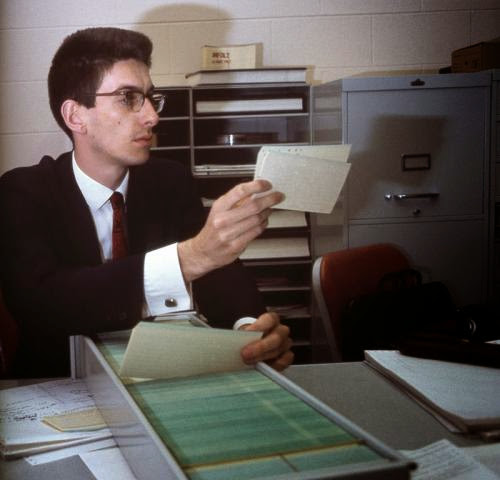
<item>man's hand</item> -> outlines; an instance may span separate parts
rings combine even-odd
[[[241,350],[241,355],[245,363],[250,364],[254,364],[260,361],[264,361],[276,370],[281,371],[288,367],[293,361],[294,355],[291,350],[292,342],[289,336],[289,327],[280,323],[279,316],[275,313],[264,313],[252,324],[242,326],[241,329],[257,331],[262,331],[264,336],[260,339],[247,345]]]
[[[211,209],[206,222],[201,231],[194,237],[178,244],[178,252],[180,265],[185,281],[190,282],[216,269],[232,262],[242,253],[251,241],[262,233],[267,225],[267,219],[271,212],[270,208],[283,200],[283,195],[279,192],[274,192],[255,198],[255,194],[260,194],[271,189],[271,184],[265,180],[256,180],[239,184],[216,200]]]

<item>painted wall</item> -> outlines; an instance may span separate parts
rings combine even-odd
[[[263,43],[263,65],[306,65],[310,67],[314,82],[322,82],[358,73],[403,70],[418,72],[436,71],[440,67],[449,65],[452,50],[500,36],[500,0],[202,0],[195,2],[154,0],[0,0],[0,174],[12,167],[37,163],[43,154],[56,155],[70,148],[70,142],[59,130],[49,111],[46,89],[46,78],[52,56],[64,37],[75,30],[89,26],[117,26],[140,30],[151,37],[155,45],[152,74],[155,85],[180,85],[184,83],[184,74],[199,69],[201,60],[200,47],[205,44]]]

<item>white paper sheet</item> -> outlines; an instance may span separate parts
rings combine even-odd
[[[431,479],[440,480],[445,480],[449,479],[458,480],[498,480],[498,476],[494,472],[475,460],[469,455],[462,450],[456,447],[447,440],[441,440],[419,449],[410,451],[401,452],[418,463],[418,468],[411,476],[412,480],[427,480]]]
[[[280,150],[263,147],[259,153],[256,164],[254,178],[262,178],[271,182],[274,190],[284,193],[285,200],[274,208],[320,213],[331,213],[347,177],[351,165],[346,162],[350,149],[348,145],[331,145],[326,148],[312,146],[309,150],[305,147],[297,148],[292,151]]]
[[[241,331],[200,327],[172,325],[167,323],[140,322],[133,330],[126,350],[120,373],[124,377],[149,378],[170,378],[218,372],[239,370],[247,367],[241,358],[240,351],[244,346],[260,338],[262,332]]]
[[[340,144],[338,145],[296,145],[293,146],[263,145],[259,151],[257,161],[260,157],[267,156],[268,152],[279,153],[283,153],[303,156],[313,158],[320,158],[343,162],[347,162],[351,149],[351,145],[347,144]]]
[[[461,448],[465,453],[471,456],[477,461],[481,463],[497,474],[500,478],[500,442],[497,442],[468,447]]]
[[[288,210],[273,210],[271,214],[268,218],[268,228],[284,228],[303,227],[307,227],[307,222],[306,217],[304,212]]]
[[[96,478],[98,480],[137,480],[120,451],[118,448],[110,448],[81,454],[80,457],[87,467]]]
[[[0,392],[0,440],[2,444],[2,449],[6,455],[17,450],[25,452],[37,447],[45,450],[53,447],[47,442],[82,441],[91,438],[100,438],[112,436],[108,429],[104,429],[97,432],[60,432],[41,422],[44,416],[89,409],[95,407],[95,403],[90,395],[84,382],[68,378],[31,385],[2,390]]]
[[[84,453],[116,446],[114,439],[110,438],[109,439],[101,440],[80,445],[68,447],[64,447],[53,451],[32,455],[25,457],[25,460],[32,465],[38,465],[48,463]]]
[[[308,257],[310,254],[309,244],[307,238],[294,237],[290,238],[259,238],[252,241],[242,253],[239,258],[243,260],[271,258],[277,258]]]

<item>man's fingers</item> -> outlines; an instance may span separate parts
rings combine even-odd
[[[268,362],[266,363],[273,368],[278,371],[282,371],[286,369],[287,367],[293,363],[294,357],[294,353],[290,350],[288,350],[282,355],[276,359]]]
[[[274,312],[266,312],[258,317],[256,321],[252,324],[248,325],[247,329],[252,330],[262,331],[264,334],[272,330],[280,324],[279,315]]]
[[[292,340],[288,337],[289,331],[288,327],[284,325],[279,325],[276,329],[261,339],[246,346],[242,350],[242,355],[245,362],[250,363],[255,363],[259,361],[264,361],[276,358],[277,357],[290,349],[292,345]],[[251,330],[259,330],[254,328]]]
[[[231,209],[245,198],[255,194],[264,192],[270,190],[272,186],[267,180],[261,179],[242,183],[237,185],[220,197],[214,203],[214,207],[221,210],[227,210]]]
[[[246,213],[236,209],[231,211],[222,212],[212,219],[211,219],[213,227],[220,241],[224,243],[232,240],[247,232],[247,231],[259,226],[267,226],[267,220],[271,213],[271,209],[265,209],[252,215],[244,214]]]

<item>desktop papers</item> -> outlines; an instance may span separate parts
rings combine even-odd
[[[257,158],[254,179],[263,178],[271,182],[274,190],[279,191],[285,194],[285,200],[275,207],[280,209],[304,211],[319,213],[331,213],[347,177],[350,167],[347,161],[350,151],[350,145],[324,145],[320,146],[308,146],[284,147],[262,146]]]
[[[412,480],[425,480],[429,479],[450,480],[498,480],[500,477],[494,472],[478,461],[465,449],[459,449],[447,440],[443,439],[416,450],[408,451],[402,451],[403,454],[417,462],[418,468],[411,476]]]
[[[109,448],[80,453],[79,455],[81,459],[97,480],[137,480],[136,476],[133,473],[118,447],[113,448]]]
[[[365,358],[370,365],[396,382],[430,409],[431,413],[441,417],[450,422],[461,431],[482,431],[500,428],[500,369],[404,356],[397,351],[365,351]]]
[[[120,371],[121,377],[150,378],[169,378],[239,370],[249,367],[241,360],[240,351],[242,347],[261,338],[262,332],[240,331],[179,325],[156,322],[140,322],[132,331]]]
[[[5,456],[16,456],[51,450],[65,446],[79,444],[110,437],[112,433],[106,428],[93,432],[83,431],[60,432],[43,423],[43,417],[64,413],[88,410],[95,407],[94,402],[83,382],[79,380],[65,379],[2,390],[0,392],[0,452]]]

